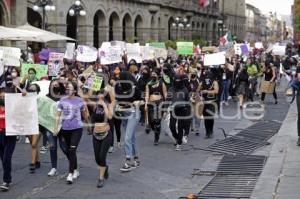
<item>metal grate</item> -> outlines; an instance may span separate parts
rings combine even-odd
[[[243,156],[245,155],[239,156],[225,155],[219,164],[217,171],[218,174],[248,174],[259,175],[262,171],[264,167],[267,158],[264,156],[259,156],[249,155]]]
[[[255,124],[243,130],[234,136],[218,142],[206,148],[206,150],[211,151],[217,152],[225,154],[242,155],[246,155],[251,153],[255,150],[263,146],[268,144],[267,141],[279,131],[281,124],[281,123],[273,121],[263,121]]]
[[[207,149],[207,150],[221,153],[225,154],[240,155],[246,155],[251,153],[255,150],[265,145],[267,143],[263,142],[257,142],[246,139],[244,139],[236,137],[231,137],[224,140],[219,141],[214,144],[209,146]]]
[[[216,198],[228,198],[226,199],[233,198],[250,198],[253,190],[254,190],[255,186],[256,183],[259,177],[258,175],[216,175],[204,188],[197,196],[197,198],[201,199]]]

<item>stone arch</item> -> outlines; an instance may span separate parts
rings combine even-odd
[[[161,19],[162,18],[158,17],[157,25],[158,35],[158,41],[161,41],[162,39],[162,28]]]
[[[111,13],[109,17],[109,41],[118,40],[120,39],[120,26],[121,28],[120,23],[120,18],[118,13],[114,11],[112,12]]]
[[[0,25],[3,26],[8,26],[9,24],[9,20],[10,22],[9,18],[10,14],[9,16],[9,9],[8,11],[7,6],[5,2],[6,1],[0,1]]]
[[[133,26],[132,17],[129,13],[125,13],[122,20],[122,39],[123,41],[127,41],[129,39],[133,36]]]
[[[42,18],[40,14],[32,9],[33,8],[27,7],[27,22],[31,25],[38,28],[42,28]]]
[[[134,22],[134,37],[135,37],[137,41],[142,41],[143,39],[143,20],[142,16],[138,14],[139,15],[136,15]]]
[[[152,40],[156,40],[156,35],[155,32],[156,34],[155,20],[154,16],[152,16],[150,22],[150,39]]]
[[[95,13],[93,21],[94,27],[94,37],[93,44],[94,42],[94,47],[99,48],[101,43],[105,41],[106,39],[106,33],[105,35],[107,25],[106,22],[106,18],[105,13],[101,10],[99,10]]]
[[[168,40],[170,40],[174,39],[173,34],[174,27],[173,29],[174,18],[172,17],[170,17],[168,21]]]
[[[71,2],[70,6],[67,12],[66,20],[67,28],[66,33],[67,31],[67,36],[77,40],[83,43],[84,43],[89,39],[84,37],[88,31],[86,28],[87,20],[88,16],[80,16],[78,17],[69,15],[69,11],[74,2]],[[83,1],[81,1],[83,7],[87,12],[87,9]]]

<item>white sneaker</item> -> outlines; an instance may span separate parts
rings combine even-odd
[[[182,140],[183,144],[187,144],[188,142],[188,137],[187,136],[183,136]]]
[[[114,151],[114,147],[110,147],[108,152],[111,153],[115,152]]]
[[[177,144],[175,148],[175,151],[181,151],[181,145],[179,145]]]
[[[27,144],[31,143],[30,142],[28,138],[26,136],[25,143]]]
[[[117,148],[121,149],[121,143],[119,142],[117,142]]]
[[[73,177],[72,177],[74,180],[78,178],[80,175],[80,174],[78,170],[74,170]]]
[[[67,177],[67,184],[72,184],[73,182],[73,174],[71,173],[69,173]]]
[[[57,169],[53,168],[52,168],[48,174],[49,177],[52,177],[57,175]]]
[[[41,148],[40,153],[43,154],[45,154],[47,152],[47,148],[44,146],[42,147]]]

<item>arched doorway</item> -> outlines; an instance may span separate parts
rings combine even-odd
[[[95,48],[99,48],[101,43],[106,40],[105,35],[106,34],[100,34],[105,32],[106,25],[105,27],[105,21],[106,21],[104,13],[100,10],[98,10],[95,15],[94,18],[94,36],[93,34],[94,40],[93,39],[94,46]]]
[[[42,27],[42,18],[40,14],[32,9],[32,8],[27,7],[27,22],[31,25],[35,27],[40,28]]]
[[[168,40],[170,40],[174,39],[172,34],[173,30],[173,26],[174,20],[172,17],[169,19],[168,26]]]
[[[135,19],[134,26],[134,36],[136,39],[136,43],[137,41],[141,41],[143,40],[142,35],[143,35],[142,28],[143,20],[142,22],[142,17],[139,15],[137,15]]]
[[[66,19],[67,27],[67,37],[69,37],[75,39],[77,38],[77,17],[73,16],[70,16],[68,13],[67,15],[67,21]]]
[[[33,8],[27,7],[27,20],[28,24],[32,25],[33,26],[38,28],[42,28],[42,18],[40,14],[32,9]],[[28,42],[28,46],[31,48],[33,53],[39,52],[42,47],[43,47],[42,43],[32,42]]]
[[[158,27],[157,25],[158,31],[158,41],[161,41],[162,40],[161,27],[161,20],[159,16],[158,21]]]
[[[131,16],[127,13],[123,18],[122,25],[122,39],[123,41],[127,41],[132,35],[132,20]]]
[[[152,40],[156,40],[155,33],[156,32],[155,23],[154,16],[152,16],[151,19],[151,23],[150,38]]]
[[[2,26],[6,26],[8,22],[8,18],[7,20],[8,17],[6,8],[3,1],[1,1],[0,4],[0,25]]]
[[[120,19],[117,13],[115,12],[114,12],[110,15],[109,22],[109,41],[117,40],[118,32],[116,32],[120,30],[116,30],[120,27]]]

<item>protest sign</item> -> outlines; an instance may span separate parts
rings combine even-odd
[[[228,42],[227,44],[223,45],[221,45],[218,47],[220,52],[223,52],[229,50],[229,49],[234,47],[234,42]]]
[[[168,53],[168,51],[164,49],[160,48],[154,48],[155,54],[155,58],[160,58],[167,59]]]
[[[273,46],[273,55],[275,55],[284,56],[286,51],[286,46],[281,46],[275,45],[277,46]]]
[[[49,93],[49,89],[50,83],[52,81],[45,80],[41,80],[43,81],[36,81],[32,82],[32,84],[36,84],[40,87],[40,91],[38,95],[38,97],[42,97],[47,95]]]
[[[126,49],[126,43],[123,41],[111,41],[110,44],[111,42],[111,46],[121,46],[122,51],[125,51]]]
[[[57,76],[60,70],[60,68],[64,66],[64,61],[63,63],[64,55],[63,53],[59,53],[51,52],[49,56],[48,67],[48,75],[51,77]]]
[[[203,47],[202,50],[203,54],[204,53],[208,52],[215,53],[219,52],[219,49],[217,47],[213,46],[209,46],[207,47]]]
[[[138,43],[133,44],[127,43],[126,43],[127,59],[129,63],[131,60],[135,60],[138,63],[142,63],[142,60],[140,48],[140,44]]]
[[[4,54],[3,50],[0,50],[0,59],[4,58],[3,57],[3,52]]]
[[[64,55],[64,58],[71,60],[75,59],[74,58],[75,50],[75,43],[67,43],[66,47],[66,51]]]
[[[99,50],[100,63],[104,65],[112,64],[122,62],[122,54],[123,54],[122,50],[120,46],[116,45],[116,46],[109,46],[101,47]],[[110,43],[108,44],[110,45]]]
[[[224,52],[220,52],[218,53],[210,54],[206,54],[204,57],[204,64],[205,66],[220,65],[225,64],[226,59],[225,58],[225,54]]]
[[[103,77],[95,76],[94,75],[91,87],[92,90],[98,92],[96,91],[100,91],[103,81]]]
[[[241,50],[243,55],[248,55],[250,52],[250,46],[248,44],[244,44],[240,46]]]
[[[238,55],[242,55],[241,45],[243,44],[235,44],[234,46],[235,54]]]
[[[263,48],[263,43],[261,42],[256,42],[255,44],[255,48],[259,49],[263,49],[264,47]]]
[[[40,125],[44,127],[48,130],[53,133],[55,128],[56,119],[57,111],[57,103],[51,99],[45,96],[43,97],[39,97],[37,101],[38,109],[38,121]],[[60,127],[62,126],[59,126],[58,130],[60,130]],[[61,125],[61,122],[60,123]]]
[[[149,43],[149,46],[162,49],[166,49],[166,46],[164,42],[151,42],[153,43]]]
[[[177,42],[177,51],[179,55],[193,55],[194,53],[194,47],[193,42]]]
[[[168,49],[168,56],[172,58],[173,60],[177,60],[178,59],[178,55],[176,50],[170,47]]]
[[[6,47],[0,46],[0,51],[3,51],[2,57],[3,61],[3,64],[7,66],[15,66],[19,67],[20,65],[21,50],[18,48],[10,47]]]
[[[28,75],[28,70],[31,68],[35,69],[37,73],[36,75],[37,79],[42,79],[40,78],[48,76],[48,67],[47,65],[37,64],[22,64],[21,71],[21,77],[25,77],[23,76]]]
[[[156,53],[154,48],[149,46],[140,46],[141,53],[143,61],[144,60],[150,60],[155,59]]]
[[[28,94],[24,97],[20,94],[11,94],[5,93],[5,108],[6,130],[6,136],[25,135],[39,135],[38,118],[37,99],[37,95],[32,93]]]
[[[97,60],[98,54],[98,50],[96,48],[82,45],[79,45],[77,49],[77,53],[76,60],[82,62],[88,63],[91,62],[95,62]]]

